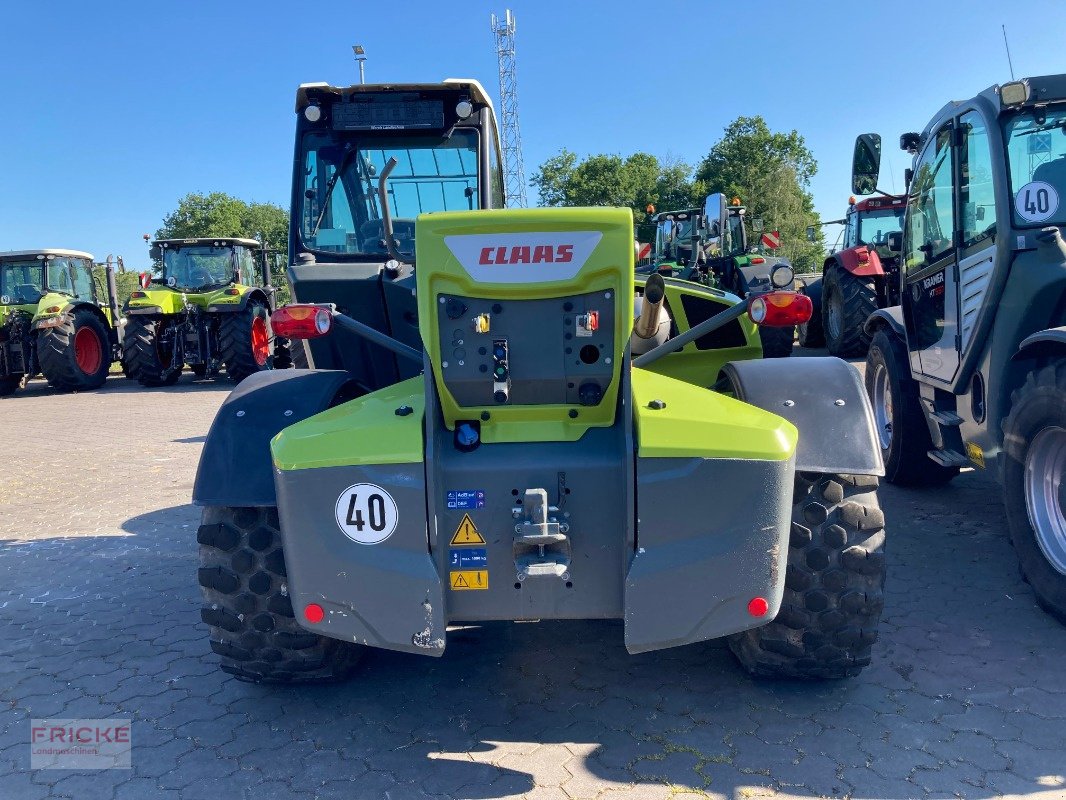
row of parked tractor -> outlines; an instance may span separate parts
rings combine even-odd
[[[267,251],[256,240],[218,237],[152,241],[150,254],[158,269],[140,275],[139,286],[120,307],[113,263],[105,264],[101,280],[92,255],[78,250],[54,249],[0,252],[0,396],[12,394],[34,376],[41,375],[58,391],[83,391],[101,388],[114,364],[121,364],[124,375],[146,386],[173,385],[186,365],[197,377],[212,377],[223,371],[236,382],[259,370],[291,366],[288,343],[274,338],[268,321],[275,304]]]

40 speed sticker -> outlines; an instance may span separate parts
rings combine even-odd
[[[351,486],[344,490],[338,498],[335,508],[336,521],[340,529],[349,539],[360,544],[371,545],[381,543],[390,537],[395,530],[398,522],[398,511],[397,504],[388,492],[375,484],[359,483]]]
[[[1024,220],[1033,223],[1046,221],[1055,214],[1059,206],[1059,196],[1055,187],[1045,181],[1032,181],[1021,188],[1015,196],[1015,206],[1018,216]]]

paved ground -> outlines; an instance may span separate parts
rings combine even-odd
[[[114,378],[101,393],[57,397],[40,382],[0,404],[4,470],[0,473],[0,799],[26,798],[393,798],[728,798],[845,796],[855,798],[1066,797],[1066,631],[1043,615],[1017,574],[995,485],[984,475],[970,474],[935,492],[885,489],[882,498],[889,524],[891,561],[884,623],[873,666],[855,680],[829,685],[754,682],[741,673],[725,646],[716,642],[635,657],[625,654],[619,623],[493,625],[454,632],[442,660],[380,652],[371,654],[349,684],[296,691],[243,685],[218,671],[198,617],[195,532],[199,514],[187,503],[203,436],[229,385],[189,382],[171,389],[142,390]],[[132,770],[102,772],[30,771],[28,743],[30,718],[133,717]]]

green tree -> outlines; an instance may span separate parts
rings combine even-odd
[[[529,182],[539,191],[542,204],[548,206],[615,206],[631,208],[636,222],[645,219],[647,205],[652,204],[661,210],[690,208],[702,190],[701,185],[691,179],[692,167],[680,161],[661,161],[651,154],[639,152],[626,157],[615,154],[594,154],[580,161],[574,152],[563,149],[540,166]]]
[[[749,219],[761,218],[766,229],[780,231],[782,244],[777,253],[790,259],[798,272],[817,271],[820,267],[823,250],[822,236],[809,187],[810,181],[817,170],[817,162],[800,134],[794,130],[788,133],[772,132],[761,116],[738,118],[726,127],[723,137],[714,145],[697,170],[696,177],[710,193],[721,192],[730,197],[739,196],[745,205]],[[806,237],[806,227],[816,225],[818,242],[809,242]]]

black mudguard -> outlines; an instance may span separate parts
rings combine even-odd
[[[352,378],[346,371],[323,370],[284,370],[255,373],[245,379],[234,389],[218,411],[207,436],[199,464],[193,490],[193,504],[205,506],[255,507],[277,505],[270,444],[271,439],[284,428],[329,408],[336,398],[345,396]]]
[[[843,360],[833,357],[761,360],[726,363],[721,374],[731,382],[736,398],[789,420],[799,431],[795,470],[825,473],[874,475],[884,476],[884,468],[872,412],[864,387],[857,371]]]
[[[873,336],[879,326],[887,326],[904,341],[906,341],[906,335],[901,306],[892,306],[876,310],[864,324],[864,330],[868,335]]]
[[[822,291],[822,284],[823,276],[820,274],[814,274],[796,275],[797,290],[811,299],[813,307],[813,311],[812,316],[820,314]]]
[[[1016,359],[1060,354],[1066,350],[1066,327],[1055,327],[1038,331],[1028,336],[1019,344],[1018,350],[1011,359]]]

